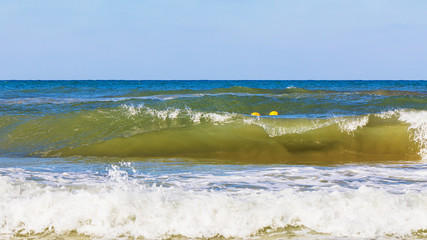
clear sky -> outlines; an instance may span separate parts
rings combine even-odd
[[[0,0],[0,79],[427,79],[427,0],[421,0],[115,0]]]

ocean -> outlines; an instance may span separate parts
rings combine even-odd
[[[427,81],[166,81],[0,81],[0,239],[427,239]],[[268,115],[275,110],[279,115]]]

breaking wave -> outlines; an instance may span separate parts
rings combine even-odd
[[[370,183],[371,187],[361,185],[353,188],[332,184],[342,178],[347,183],[351,183],[350,179],[364,179],[362,175],[367,169],[352,167],[325,170],[306,167],[271,168],[263,170],[238,172],[229,172],[224,175],[199,174],[191,177],[160,175],[157,179],[176,179],[165,186],[150,183],[151,177],[147,175],[138,176],[130,163],[123,162],[119,165],[112,165],[107,171],[105,175],[97,173],[49,173],[31,172],[20,169],[8,169],[0,177],[0,236],[66,236],[72,233],[85,236],[105,238],[138,237],[149,239],[169,238],[175,236],[183,238],[210,238],[215,237],[236,238],[261,238],[271,234],[290,231],[293,236],[306,229],[305,236],[313,235],[317,238],[325,234],[350,238],[404,237],[425,234],[427,219],[426,193],[422,191],[410,191],[410,185],[421,181],[425,170],[396,170],[377,167],[376,178],[395,176],[398,180],[405,176],[415,180],[403,185],[388,186],[401,188],[397,194],[381,188],[382,184],[380,180]],[[291,186],[303,185],[303,181],[325,185],[318,190],[305,190],[283,187],[278,189],[240,188],[232,188],[232,184],[242,184],[253,181],[259,184],[266,183],[273,180],[272,187],[290,181]],[[204,188],[203,181],[213,186],[225,181],[229,184],[224,189]]]
[[[198,111],[188,108],[176,108],[156,109],[140,105],[122,105],[116,108],[100,109],[69,113],[62,116],[52,115],[37,117],[3,116],[0,126],[3,139],[0,143],[0,152],[11,154],[53,156],[95,156],[128,157],[182,157],[231,160],[256,163],[339,163],[347,162],[417,160],[427,158],[427,111],[403,109],[367,115],[324,118],[302,118],[256,117],[235,113]]]

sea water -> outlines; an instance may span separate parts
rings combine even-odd
[[[427,81],[0,81],[0,238],[9,239],[69,239],[206,239],[211,238],[258,239],[422,239],[427,237],[427,106]],[[277,111],[279,116],[269,116],[270,111]],[[250,116],[257,111],[261,116]]]

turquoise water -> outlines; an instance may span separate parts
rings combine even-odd
[[[77,239],[106,238],[186,238],[325,239],[369,239],[374,238],[395,239],[406,238],[421,239],[426,237],[427,221],[427,81],[0,81],[0,238],[54,238],[63,237]],[[277,111],[279,115],[270,117],[270,111]],[[250,116],[257,111],[261,116]]]

